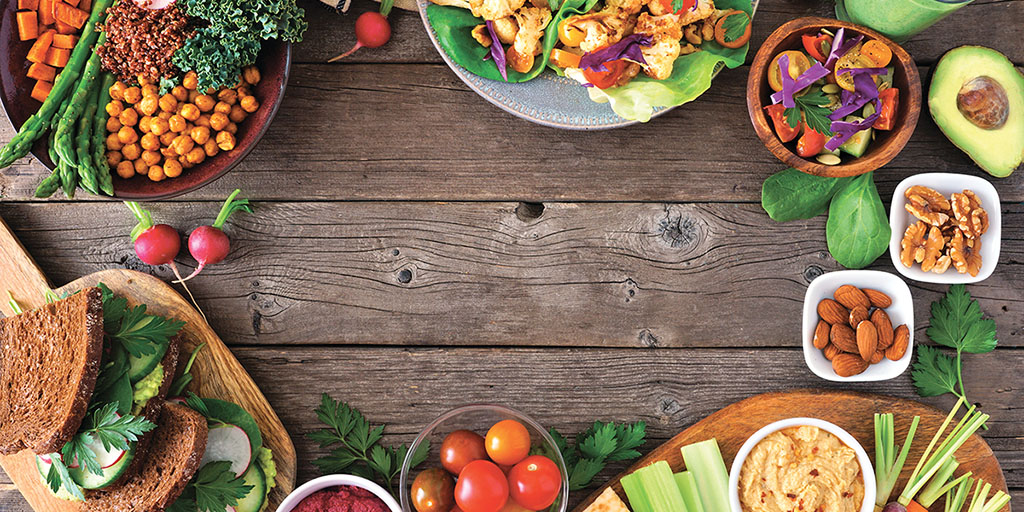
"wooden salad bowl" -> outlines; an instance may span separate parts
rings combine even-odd
[[[151,200],[169,198],[195,190],[219,178],[236,166],[257,144],[266,132],[282,102],[288,80],[291,62],[291,44],[278,40],[264,41],[256,63],[261,73],[261,81],[252,92],[260,103],[260,108],[239,125],[236,147],[230,151],[222,152],[176,177],[155,183],[142,175],[126,180],[114,174],[114,194],[117,198],[131,200]],[[26,76],[29,64],[25,59],[33,41],[20,41],[14,15],[18,2],[8,0],[0,10],[0,100],[8,118],[16,129],[21,127],[28,118],[42,105],[29,97],[35,81]],[[50,171],[55,167],[47,153],[48,137],[41,137],[33,147],[31,154]],[[40,174],[39,181],[45,176]]]
[[[873,171],[887,164],[903,149],[917,125],[922,104],[921,83],[917,67],[912,57],[899,45],[877,32],[862,26],[837,20],[817,17],[804,17],[787,22],[775,30],[760,47],[752,63],[747,86],[747,101],[749,117],[757,134],[765,145],[779,160],[792,167],[809,174],[826,177],[851,177]],[[767,81],[767,69],[774,57],[782,51],[802,48],[801,35],[823,28],[834,32],[840,28],[845,28],[845,32],[864,35],[866,39],[876,39],[888,45],[892,51],[894,72],[893,85],[900,90],[898,109],[893,130],[887,131],[875,131],[876,135],[868,150],[862,157],[837,165],[829,166],[799,156],[779,140],[763,108],[771,103],[769,96],[773,92]]]

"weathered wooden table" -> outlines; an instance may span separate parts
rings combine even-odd
[[[593,134],[558,131],[522,122],[475,96],[440,61],[415,13],[393,14],[394,38],[384,49],[362,50],[341,66],[322,63],[352,45],[354,16],[375,6],[357,2],[348,16],[336,15],[317,1],[303,0],[311,25],[305,42],[297,46],[287,98],[266,138],[244,163],[219,181],[186,197],[148,205],[158,218],[186,230],[209,221],[226,195],[237,186],[258,203],[256,214],[234,216],[228,228],[235,246],[230,258],[193,281],[193,290],[213,325],[254,377],[291,431],[300,456],[300,482],[317,476],[309,461],[322,453],[303,435],[317,427],[313,411],[323,390],[358,407],[375,423],[388,423],[388,441],[409,442],[428,421],[450,407],[471,402],[499,402],[520,408],[565,433],[578,432],[594,419],[649,422],[649,448],[723,406],[759,392],[809,387],[862,390],[915,398],[909,374],[888,382],[842,386],[820,380],[805,367],[800,348],[801,301],[809,280],[839,268],[826,251],[823,220],[774,224],[758,205],[761,182],[782,167],[759,142],[748,121],[744,97],[747,68],[723,72],[703,97],[646,125]],[[1003,242],[999,265],[992,278],[968,288],[998,325],[1000,345],[994,354],[969,356],[965,368],[969,395],[993,415],[986,438],[999,457],[1017,502],[1024,500],[1024,270],[1024,173],[994,182],[1003,200]],[[56,284],[104,268],[127,266],[169,277],[169,268],[149,268],[136,259],[127,235],[134,221],[118,202],[31,200],[43,168],[28,158],[0,174],[0,213]],[[1024,0],[978,0],[905,45],[925,75],[945,49],[967,43],[997,47],[1019,65],[1024,64]],[[876,175],[886,204],[896,183],[908,175],[931,170],[983,174],[941,134],[925,113],[903,154]],[[762,0],[755,23],[754,47],[779,25],[800,15],[830,15],[832,3],[809,0]],[[910,282],[915,297],[917,340],[924,340],[929,306],[947,287]],[[28,509],[6,477],[0,473],[0,511]],[[873,268],[894,271],[885,254]],[[0,141],[14,133],[3,119]],[[923,401],[948,407],[948,397]],[[178,265],[195,264],[184,255]]]

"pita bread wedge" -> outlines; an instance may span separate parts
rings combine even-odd
[[[584,512],[631,512],[625,504],[613,489],[609,487],[596,498],[594,502],[585,509]]]

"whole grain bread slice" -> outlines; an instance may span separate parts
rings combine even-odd
[[[170,402],[164,402],[157,428],[150,434],[152,438],[143,463],[137,472],[118,485],[91,493],[86,498],[84,510],[102,512],[155,512],[164,510],[178,498],[197,471],[206,446],[208,432],[207,421],[202,415],[185,406]]]
[[[99,288],[88,288],[70,297],[25,313],[0,320],[0,454],[12,454],[27,448],[40,455],[55,452],[70,439],[80,426],[93,393],[99,368],[103,341],[103,317],[101,292]]]

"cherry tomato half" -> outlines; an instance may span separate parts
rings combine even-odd
[[[600,89],[607,89],[615,86],[620,78],[629,66],[629,62],[623,59],[603,63],[607,71],[598,71],[588,68],[583,70],[584,77],[592,84]]]
[[[506,505],[502,508],[500,512],[537,512],[530,509],[528,509],[510,499],[507,501]]]
[[[562,482],[561,473],[557,465],[550,459],[541,455],[534,455],[528,457],[513,467],[508,476],[509,482],[510,495],[515,502],[530,510],[542,510],[550,506],[558,496]]]
[[[455,475],[459,474],[466,465],[470,462],[487,458],[487,453],[484,446],[484,438],[477,433],[467,430],[456,430],[447,435],[442,442],[440,451],[441,455],[441,463],[444,469]]]
[[[465,512],[499,512],[505,505],[509,498],[508,482],[504,474],[498,466],[492,462],[484,460],[477,460],[469,463],[464,467],[457,480],[454,495],[457,506]]]
[[[486,434],[485,441],[486,451],[491,460],[500,465],[514,465],[526,458],[529,453],[531,440],[528,430],[520,422],[513,420],[502,420],[491,427]]]
[[[779,53],[771,62],[768,69],[768,79],[770,87],[775,91],[782,91],[782,78],[779,62],[782,56],[788,56],[789,60],[789,73],[793,80],[797,78],[811,67],[810,61],[806,55],[799,51],[795,50],[790,50]]]
[[[441,468],[430,468],[420,472],[413,481],[410,494],[414,506],[417,512],[448,512],[455,506],[454,497],[455,483],[451,475]]]

